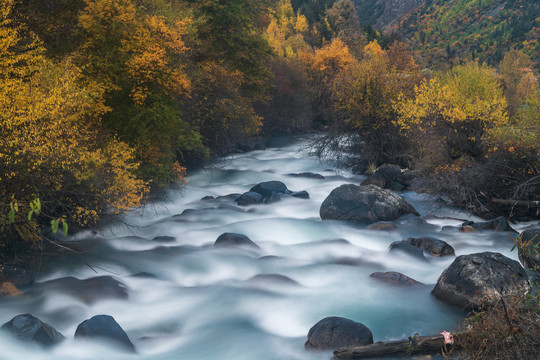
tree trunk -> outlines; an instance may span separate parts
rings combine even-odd
[[[430,353],[432,354],[440,352],[444,345],[444,337],[441,335],[437,335],[433,336],[416,336],[415,345],[410,339],[382,342],[378,342],[373,344],[362,346],[340,348],[334,351],[335,357],[341,359],[359,359],[367,357],[374,357],[391,355],[396,354],[411,354]]]

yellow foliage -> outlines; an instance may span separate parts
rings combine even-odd
[[[415,87],[415,96],[411,99],[401,96],[394,106],[399,115],[396,123],[404,130],[417,130],[424,132],[431,128],[442,126],[449,126],[453,124],[477,121],[481,123],[485,130],[502,126],[507,123],[506,103],[499,82],[492,69],[472,63],[454,68],[448,75],[422,82],[421,86]]]
[[[294,27],[294,29],[298,32],[302,33],[308,31],[309,27],[307,20],[307,18],[302,14],[298,14],[297,16],[296,23]]]
[[[383,50],[381,46],[379,45],[377,40],[375,39],[374,39],[364,47],[364,51],[367,55],[372,56],[379,56],[383,54]]]
[[[266,36],[275,54],[281,57],[294,58],[299,51],[308,47],[303,38],[302,33],[306,32],[309,26],[305,16],[301,14],[295,15],[290,0],[280,0],[273,14],[273,16],[266,30]]]
[[[39,197],[44,205],[44,213],[65,215],[80,225],[94,224],[104,210],[111,208],[118,212],[139,205],[146,192],[146,185],[133,175],[139,164],[133,162],[133,150],[125,144],[110,137],[100,127],[100,117],[110,109],[103,102],[104,86],[94,82],[84,81],[79,70],[69,58],[57,64],[41,56],[42,50],[35,35],[10,22],[9,16],[13,0],[0,4],[0,58],[4,60],[0,66],[0,198],[6,199],[13,195],[22,203]],[[15,228],[19,234],[30,232],[33,225],[24,221],[24,226]]]
[[[329,44],[319,49],[315,50],[314,54],[308,53],[302,53],[301,60],[311,68],[312,74],[319,74],[319,76],[325,79],[325,82],[329,83],[339,72],[348,68],[357,61],[355,59],[350,53],[348,48],[341,40],[336,38]]]
[[[84,45],[85,53],[97,56],[92,62],[94,69],[99,80],[111,90],[117,90],[119,85],[116,77],[126,74],[131,81],[130,87],[130,94],[136,104],[141,106],[151,92],[160,92],[173,96],[186,94],[189,90],[191,85],[181,60],[181,56],[188,50],[183,39],[186,34],[190,19],[182,19],[171,22],[160,16],[146,14],[135,6],[132,0],[85,0],[86,7],[79,17],[79,23],[87,31],[87,38]],[[120,64],[115,68],[109,68],[115,63]],[[116,58],[106,60],[107,56]],[[99,59],[100,53],[105,58]]]

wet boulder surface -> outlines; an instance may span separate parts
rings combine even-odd
[[[412,214],[419,216],[418,212],[401,196],[383,190],[373,185],[365,186],[359,186],[352,184],[347,184],[334,189],[323,202],[320,208],[320,217],[324,220],[342,220],[360,222],[368,222],[372,223],[382,221],[393,221],[406,214]]]
[[[127,350],[134,352],[135,348],[125,331],[121,327],[112,316],[106,315],[97,315],[85,321],[78,325],[75,334],[75,338],[90,338],[106,340],[122,347]]]
[[[361,346],[373,343],[373,336],[371,331],[364,324],[345,318],[332,316],[323,319],[318,322],[309,330],[306,343],[305,348],[309,350],[332,350],[346,346]]]
[[[468,310],[493,307],[502,297],[516,295],[524,295],[531,289],[526,272],[518,262],[508,258],[499,253],[484,252],[457,257],[451,265],[445,269],[439,278],[435,287],[432,292],[434,296],[445,302]]]
[[[50,325],[44,322],[30,314],[22,314],[16,316],[8,322],[2,325],[1,329],[10,333],[20,340],[33,342],[43,346],[48,347],[58,344],[66,338]]]

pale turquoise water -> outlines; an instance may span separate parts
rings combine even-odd
[[[441,226],[460,223],[452,220],[431,221],[432,226],[409,225],[406,219],[398,221],[399,231],[389,233],[365,230],[353,224],[319,220],[319,206],[331,190],[345,183],[358,183],[365,177],[330,170],[323,164],[298,152],[305,139],[301,139],[289,146],[253,152],[224,159],[214,166],[189,177],[189,186],[180,194],[171,194],[171,201],[131,213],[124,219],[134,227],[119,225],[102,230],[97,236],[89,232],[78,234],[77,239],[101,237],[108,241],[98,241],[92,253],[86,255],[87,261],[109,271],[98,270],[99,275],[112,275],[128,287],[128,300],[106,300],[89,305],[73,297],[44,290],[30,297],[0,301],[0,324],[18,314],[29,312],[56,327],[69,339],[50,351],[16,342],[4,334],[0,334],[0,359],[142,359],[318,360],[330,358],[330,353],[309,353],[302,348],[309,328],[325,316],[343,316],[363,323],[371,329],[376,341],[403,338],[415,333],[429,335],[452,329],[463,318],[463,313],[436,300],[430,293],[439,275],[454,259],[430,259],[430,263],[421,263],[408,258],[389,255],[387,249],[391,242],[414,236],[436,236],[452,244],[458,255],[482,251],[498,251],[514,259],[518,255],[509,251],[513,244],[507,234],[440,233]],[[105,344],[77,342],[72,338],[78,323],[96,314],[111,314],[127,332],[138,350],[137,356],[124,354]],[[276,204],[237,208],[232,200],[200,201],[203,196],[216,196],[245,192],[257,182],[280,179],[292,190],[307,190],[312,197],[308,200],[288,198]],[[41,281],[70,275],[85,279],[97,275],[76,258],[59,263],[46,264],[47,274]],[[223,232],[239,232],[247,235],[261,247],[261,252],[212,248],[213,241]],[[398,271],[428,285],[419,289],[397,288],[374,282],[368,276],[374,271]],[[405,191],[404,196],[424,215],[436,211],[435,205],[425,196]],[[258,274],[281,274],[298,283],[245,282]],[[287,177],[288,173],[319,172],[326,180]],[[467,219],[475,219],[469,215],[442,208],[437,213]],[[158,245],[150,240],[157,236],[174,236],[176,242]],[[129,277],[140,272],[155,274],[156,279]],[[177,216],[186,209],[200,209],[185,216]]]

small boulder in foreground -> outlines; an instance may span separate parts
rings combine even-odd
[[[309,350],[331,350],[346,346],[361,346],[373,343],[373,336],[370,330],[364,325],[355,321],[340,317],[328,317],[319,321],[309,330],[306,343],[305,348]]]

